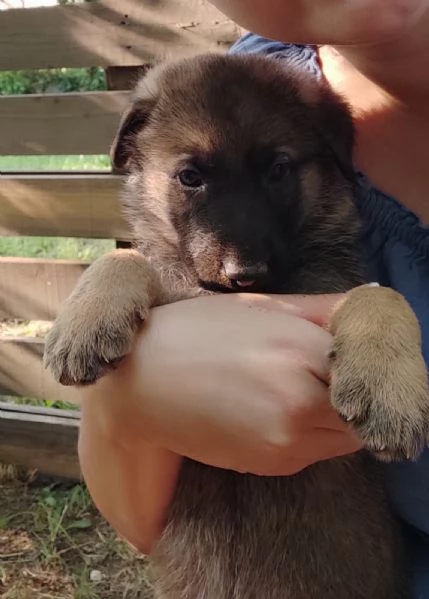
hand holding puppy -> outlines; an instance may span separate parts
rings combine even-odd
[[[340,296],[253,296],[248,294],[193,299],[154,309],[143,334],[139,335],[134,351],[119,367],[92,386],[82,389],[82,424],[79,450],[83,472],[95,501],[104,514],[121,533],[143,551],[148,552],[162,530],[166,511],[173,494],[183,455],[215,466],[263,475],[292,474],[317,461],[354,452],[361,444],[330,406],[327,388],[331,337],[322,327]]]

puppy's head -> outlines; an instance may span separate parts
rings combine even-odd
[[[289,67],[282,62],[255,56],[203,55],[153,69],[139,82],[110,152],[115,167],[128,173],[124,204],[138,241],[146,252],[160,258],[183,263],[191,277],[204,288],[221,291],[235,290],[266,291],[286,290],[289,279],[305,258],[318,257],[352,235],[352,205],[349,178],[352,171],[353,128],[348,111],[324,84]]]

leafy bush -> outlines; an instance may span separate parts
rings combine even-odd
[[[0,72],[0,95],[54,93],[105,90],[106,86],[105,78],[103,69],[98,67],[88,68],[67,68],[49,69],[29,71],[8,71]]]

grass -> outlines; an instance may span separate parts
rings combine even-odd
[[[107,155],[79,155],[75,156],[0,156],[0,171],[55,171],[106,170],[110,170],[110,161]]]
[[[0,466],[0,598],[5,599],[100,599],[146,599],[152,595],[147,579],[147,561],[116,536],[94,507],[84,486],[50,481],[34,474],[22,473],[9,466]]]
[[[114,248],[115,244],[113,240],[42,237],[0,237],[0,256],[68,259],[75,260],[91,261]]]

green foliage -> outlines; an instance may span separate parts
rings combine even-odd
[[[51,258],[60,259],[74,259],[86,261],[92,261],[96,258],[111,250],[115,247],[114,241],[110,240],[81,239],[73,238],[39,237],[0,237],[0,256],[19,257]]]
[[[72,531],[76,529],[84,530],[92,527],[91,501],[85,488],[81,486],[75,486],[66,494],[56,489],[54,485],[42,489],[34,514],[34,531],[38,533],[43,560],[50,562],[59,558],[63,547],[66,541],[73,544]]]
[[[98,67],[86,68],[65,68],[49,69],[29,71],[8,71],[0,72],[0,95],[32,94],[55,93],[106,90],[106,84],[104,70]]]

